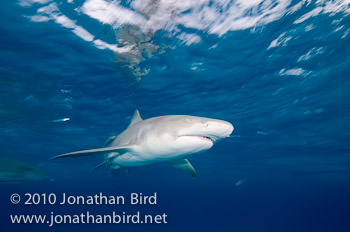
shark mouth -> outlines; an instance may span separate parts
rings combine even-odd
[[[212,142],[213,144],[215,141],[215,139],[207,136],[195,136],[198,137],[204,140],[208,140]]]
[[[186,136],[197,137],[198,138],[205,141],[209,141],[213,143],[217,140],[216,139],[208,136],[194,135],[183,135]]]

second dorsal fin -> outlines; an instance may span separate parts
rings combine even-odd
[[[129,125],[129,127],[141,121],[142,121],[142,119],[138,110],[135,110],[134,114],[133,115],[132,119]]]

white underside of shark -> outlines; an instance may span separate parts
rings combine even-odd
[[[106,165],[111,170],[116,170],[122,167],[129,169],[131,167],[161,162],[170,164],[189,173],[194,177],[198,175],[195,170],[186,158],[192,154],[207,150],[211,148],[215,142],[223,138],[229,137],[233,130],[232,124],[226,121],[201,117],[182,115],[172,115],[156,117],[144,120],[140,116],[139,112],[136,110],[130,124],[127,129],[117,136],[110,137],[105,143],[104,148],[86,150],[68,153],[53,157],[53,159],[68,157],[77,157],[95,155],[105,155],[105,161],[96,168]]]

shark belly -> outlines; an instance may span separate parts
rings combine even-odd
[[[109,164],[114,165],[122,166],[123,167],[132,167],[137,166],[148,165],[154,163],[162,162],[166,162],[170,161],[184,158],[190,155],[191,154],[180,154],[169,156],[169,154],[167,154],[163,156],[159,155],[160,156],[153,156],[145,155],[143,156],[135,155],[131,153],[125,153],[123,154],[118,156],[114,158],[109,161]]]
[[[115,164],[120,166],[129,167],[144,165],[160,162],[170,162],[176,160],[183,159],[195,153],[210,149],[212,147],[212,143],[199,143],[200,139],[192,136],[187,137],[183,137],[179,139],[175,139],[167,135],[163,136],[149,139],[138,146],[134,148],[128,152],[118,155],[113,155],[114,157],[108,162],[111,164]],[[179,147],[179,144],[184,145]],[[112,155],[108,156],[112,158]]]

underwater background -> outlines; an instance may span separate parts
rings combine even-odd
[[[1,231],[158,231],[350,231],[350,1],[235,0],[231,1],[140,0],[120,1],[96,0],[77,1],[30,0],[8,1],[4,0],[0,9],[0,155],[27,163],[47,173],[51,179],[0,184],[0,213]],[[231,122],[235,128],[231,138],[224,139],[206,152],[193,155],[189,159],[198,172],[198,178],[193,178],[178,170],[163,164],[135,167],[129,175],[110,176],[104,169],[89,171],[103,160],[99,156],[49,161],[50,157],[69,152],[102,147],[108,137],[119,133],[127,127],[136,108],[144,119],[162,115],[183,114],[221,119]],[[46,224],[11,224],[9,214],[77,213],[88,211],[103,214],[113,210],[168,215],[167,224],[128,225],[116,224],[60,224],[49,228]],[[133,192],[151,195],[157,192],[157,205],[101,205],[15,205],[10,202],[11,193],[54,193],[58,195],[64,193],[72,195],[93,195],[101,192],[105,195],[127,195]]]

